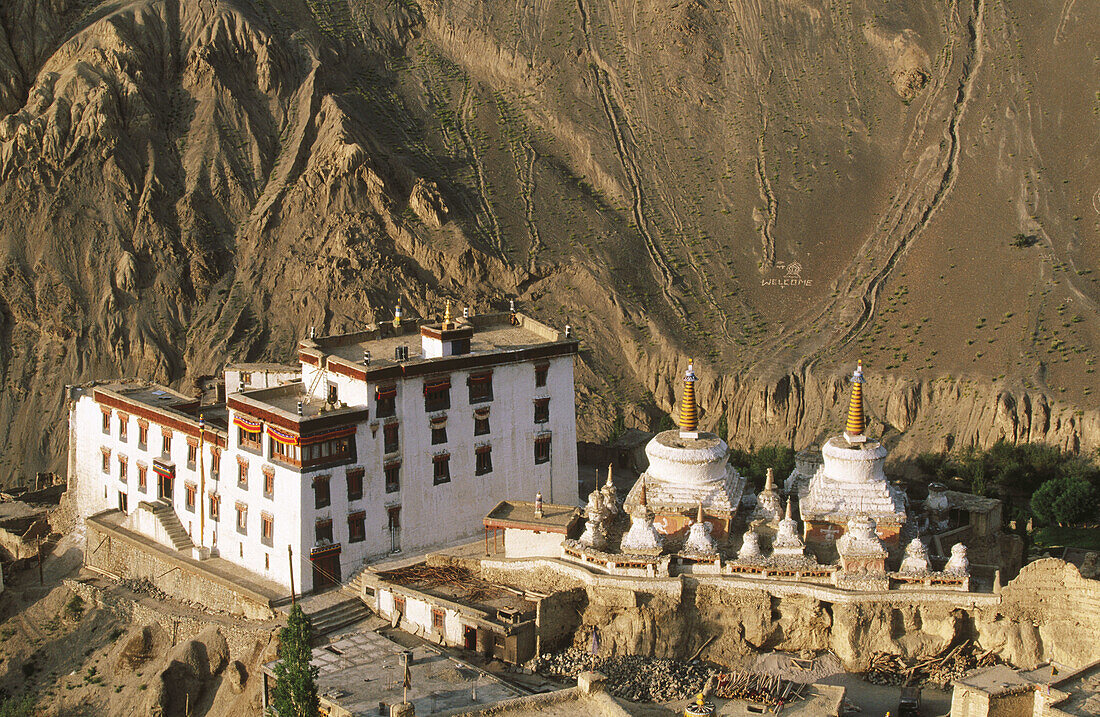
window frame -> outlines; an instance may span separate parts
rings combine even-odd
[[[333,528],[333,522],[331,518],[319,518],[315,520],[315,545],[335,544]],[[320,533],[323,529],[327,530],[328,536],[326,543]]]
[[[243,535],[247,535],[247,527],[248,507],[246,503],[238,501],[235,505],[236,513],[236,533]]]
[[[263,498],[270,500],[274,500],[275,481],[275,471],[273,467],[269,466],[262,466],[261,471],[264,479],[263,484]]]
[[[331,475],[319,475],[312,477],[312,484],[314,495],[314,510],[320,510],[331,506]],[[323,492],[318,490],[319,484],[324,486]]]
[[[217,493],[212,492],[207,495],[209,500],[208,505],[210,517],[214,521],[220,522],[220,510],[221,496]]]
[[[550,401],[550,397],[539,397],[534,399],[533,403],[534,407],[534,424],[545,424],[550,422],[550,408],[549,410]]]
[[[119,412],[118,414],[119,428],[118,437],[121,442],[128,442],[128,427],[129,415]]]
[[[549,362],[536,363],[534,367],[535,375],[535,384],[536,388],[541,388],[546,386],[548,382],[548,378]]]
[[[126,455],[119,454],[117,458],[119,466],[119,473],[118,478],[121,483],[128,483],[128,459]]]
[[[104,435],[111,435],[111,424],[112,410],[107,408],[101,408],[102,416],[102,431]]]
[[[400,492],[401,488],[401,460],[387,462],[384,465],[385,491],[387,495]],[[391,482],[391,470],[395,473],[396,480]]]
[[[451,482],[450,464],[450,452],[445,452],[433,456],[433,485],[443,485]]]
[[[161,453],[163,457],[170,459],[171,453],[171,446],[173,437],[172,431],[161,427],[162,447]]]
[[[138,419],[138,448],[141,450],[147,450],[149,423],[142,419]]]
[[[198,485],[190,481],[185,481],[185,498],[184,502],[185,510],[194,513],[196,509],[198,489]]]
[[[359,510],[351,513],[347,516],[348,526],[348,544],[365,542],[366,538],[365,517],[367,513],[363,510]]]
[[[260,541],[262,545],[269,547],[273,547],[274,523],[274,516],[270,513],[265,511],[261,511]]]
[[[400,439],[399,422],[395,421],[391,421],[383,425],[383,453],[388,455],[400,452]],[[392,432],[393,441],[391,445],[390,436]]]
[[[432,413],[449,410],[451,406],[451,400],[450,395],[451,385],[450,376],[424,380],[424,402],[425,412]]]
[[[238,489],[247,491],[248,487],[248,461],[240,457],[237,458],[238,468],[237,485]]]
[[[468,401],[471,405],[490,402],[494,400],[493,383],[493,374],[492,369],[470,373],[467,379],[468,391]]]
[[[396,416],[396,397],[397,389],[396,384],[382,384],[376,386],[375,397],[375,414],[376,418],[387,418]]]
[[[534,447],[534,461],[536,465],[546,464],[550,462],[552,458],[552,434],[540,434],[535,436]],[[540,446],[546,446],[545,455],[540,454]]]
[[[348,469],[345,474],[347,494],[348,503],[362,499],[364,494],[364,487],[365,469],[361,467],[357,467]],[[353,486],[357,486],[357,490],[353,490]]]
[[[486,475],[493,472],[492,457],[492,445],[475,446],[475,476]]]
[[[136,462],[136,467],[138,479],[138,491],[144,493],[148,492],[148,480],[147,476],[148,470],[148,466],[140,462]]]

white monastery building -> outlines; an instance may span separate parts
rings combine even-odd
[[[359,333],[304,339],[298,346],[299,367],[243,363],[225,369],[226,401],[211,404],[144,381],[104,382],[71,388],[69,477],[82,518],[110,510],[126,514],[123,527],[199,559],[215,555],[270,581],[303,593],[346,580],[369,558],[403,550],[415,551],[471,535],[482,527],[482,518],[506,496],[544,494],[550,503],[578,503],[573,361],[579,347],[568,328],[561,333],[518,312],[451,318],[449,307],[443,322],[402,323],[399,317]]]

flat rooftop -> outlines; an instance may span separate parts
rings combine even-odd
[[[526,501],[505,501],[500,502],[484,519],[485,526],[489,528],[516,528],[538,530],[566,534],[569,528],[581,518],[581,510],[574,506],[544,503],[542,507],[543,513],[541,517],[535,516],[535,503]]]
[[[322,700],[335,704],[357,717],[379,715],[379,704],[393,705],[403,702],[403,667],[402,654],[406,648],[374,632],[354,632],[343,636],[325,646],[312,649],[311,663],[319,668],[318,687]],[[487,705],[521,696],[521,692],[489,674],[446,656],[426,646],[412,647],[409,668],[411,677],[408,698],[418,715],[429,715],[444,711]],[[264,664],[264,669],[270,674],[276,662]]]
[[[455,565],[443,565],[439,566],[418,563],[412,565],[374,573],[378,578],[385,582],[480,610],[495,618],[498,610],[514,610],[522,613],[535,611],[536,605],[522,596],[518,591],[484,580],[467,568]]]
[[[990,694],[997,694],[1022,687],[1032,686],[1040,682],[1006,665],[995,665],[990,667],[974,672],[956,681],[959,684]]]
[[[309,396],[301,380],[274,387],[249,390],[233,394],[230,400],[233,408],[237,408],[237,404],[243,404],[246,410],[250,408],[277,412],[285,418],[293,421],[325,415],[338,416],[344,414],[354,414],[363,411],[363,406],[346,406],[342,408],[326,407],[324,399]],[[298,402],[302,402],[302,415],[297,414]]]
[[[168,387],[146,381],[136,380],[135,381],[117,382],[96,385],[94,390],[115,395],[152,408],[163,410],[176,410],[192,418],[190,411],[184,410],[193,406],[197,407],[199,402],[197,398],[185,395]]]
[[[429,358],[423,357],[420,330],[422,326],[437,326],[437,321],[406,321],[397,329],[388,323],[372,325],[362,332],[302,340],[299,345],[300,352],[318,357],[332,356],[365,368],[364,351],[370,351],[371,357],[370,370],[420,362],[442,361],[458,357],[452,356]],[[516,351],[554,344],[576,344],[575,340],[556,330],[523,314],[516,314],[518,325],[512,325],[509,312],[477,315],[455,319],[456,328],[473,328],[469,353],[460,356]],[[408,347],[408,360],[395,361],[395,350],[399,347]]]
[[[945,494],[951,507],[964,510],[973,513],[987,513],[991,512],[999,506],[1001,501],[997,499],[966,493],[950,490],[946,490]]]

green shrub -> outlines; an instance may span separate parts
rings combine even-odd
[[[1100,493],[1094,485],[1079,476],[1071,475],[1064,475],[1045,482],[1034,494],[1031,501],[1031,508],[1035,516],[1045,523],[1063,525],[1080,523],[1094,518],[1100,501]]]

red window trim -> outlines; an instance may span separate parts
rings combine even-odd
[[[484,445],[475,447],[475,454],[479,454],[490,453],[492,449],[492,445]]]
[[[433,456],[433,463],[438,463],[446,461],[450,458],[450,453],[444,453]]]

